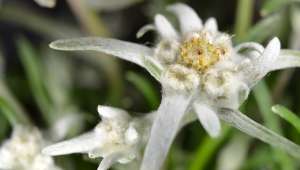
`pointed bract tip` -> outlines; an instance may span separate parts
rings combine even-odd
[[[177,33],[173,26],[172,25],[165,16],[164,16],[160,14],[156,14],[155,17],[155,26],[159,34],[163,37],[169,39],[175,39],[173,38],[177,39],[178,37],[177,38]]]
[[[216,129],[209,131],[208,132],[209,136],[213,138],[215,138],[219,137],[221,129],[222,128],[216,128]]]
[[[55,50],[68,50],[68,48],[66,48],[67,42],[66,40],[58,40],[51,42],[49,45],[49,47]]]
[[[217,32],[218,30],[217,20],[213,17],[209,17],[211,18],[207,19],[206,23],[205,21],[205,26],[204,27],[208,30],[212,32]]]
[[[129,116],[126,111],[125,111],[121,109],[116,108],[108,106],[100,105],[98,105],[97,110],[100,116],[104,118],[113,119],[115,118],[120,119],[128,119],[129,117]]]
[[[54,41],[50,43],[49,46],[50,48],[55,49],[57,50],[57,46],[56,45],[57,41]]]
[[[272,48],[274,50],[280,50],[281,46],[281,45],[280,41],[278,37],[275,37],[271,40],[270,40],[266,48]]]

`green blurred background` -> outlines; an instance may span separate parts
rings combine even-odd
[[[216,17],[220,30],[232,35],[234,43],[253,41],[264,43],[276,35],[281,39],[283,48],[300,49],[300,0],[146,0],[59,0],[54,8],[43,8],[32,0],[2,0],[0,7],[0,103],[1,111],[5,114],[0,114],[0,142],[9,137],[11,130],[9,117],[5,113],[5,109],[11,109],[16,115],[25,113],[40,129],[49,129],[61,117],[68,114],[74,114],[79,115],[78,125],[68,132],[67,138],[91,129],[99,120],[96,110],[98,104],[121,107],[132,112],[147,113],[157,108],[160,101],[160,88],[159,83],[141,68],[133,64],[108,56],[99,53],[89,52],[81,53],[59,52],[49,49],[48,44],[53,40],[86,36],[100,36],[111,37],[153,46],[156,41],[156,34],[151,32],[139,39],[135,38],[137,30],[144,25],[153,22],[154,15],[158,13],[164,14],[176,25],[175,17],[165,11],[165,6],[175,2],[182,2],[186,3],[196,10],[200,17],[205,20],[209,17]],[[300,170],[300,163],[285,153],[224,125],[222,136],[216,139],[209,138],[197,121],[187,126],[181,131],[172,147],[164,168],[168,170]],[[295,68],[268,75],[264,81],[257,85],[250,97],[241,108],[250,117],[299,144],[300,144],[299,127],[299,120],[293,118],[289,119],[287,115],[300,113],[300,71]],[[58,163],[67,170],[91,170],[97,168],[97,161],[92,161],[81,155],[70,155],[57,158]],[[290,112],[280,107],[284,120],[272,112],[271,107],[276,104],[283,105],[294,112]],[[115,169],[126,169],[126,166],[116,166]]]

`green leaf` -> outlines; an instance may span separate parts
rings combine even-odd
[[[133,72],[128,72],[126,76],[129,81],[134,84],[137,89],[143,94],[147,101],[151,109],[156,109],[159,105],[159,97],[157,93],[156,94],[156,90],[151,84],[151,82],[142,76],[138,74]]]
[[[288,122],[298,130],[299,133],[300,131],[300,118],[294,113],[285,107],[281,105],[276,105],[272,107],[272,111]]]

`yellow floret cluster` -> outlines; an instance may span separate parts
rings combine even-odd
[[[186,66],[194,69],[200,72],[203,72],[216,63],[225,55],[227,50],[224,47],[210,43],[208,40],[203,37],[199,36],[200,37],[193,37],[190,39],[184,42],[183,43],[180,48],[180,55],[178,59],[178,62]]]

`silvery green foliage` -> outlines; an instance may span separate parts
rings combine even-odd
[[[3,170],[60,170],[62,169],[55,165],[54,160],[50,157],[42,154],[41,151],[44,146],[45,146],[45,142],[41,134],[38,129],[30,127],[18,126],[14,128],[13,133],[10,139],[6,140],[3,144],[0,149],[0,169]]]
[[[204,23],[197,15],[195,11],[185,4],[178,3],[167,7],[169,11],[177,16],[180,26],[180,32],[177,31],[165,17],[159,14],[155,16],[154,24],[147,25],[138,32],[137,36],[141,36],[149,30],[156,30],[161,40],[152,48],[124,41],[102,38],[84,38],[54,41],[49,46],[58,50],[90,50],[103,52],[137,64],[150,72],[162,85],[162,102],[158,109],[153,123],[140,170],[156,170],[160,169],[177,132],[182,126],[182,120],[194,120],[196,116],[202,125],[211,137],[218,137],[221,127],[219,118],[246,133],[272,145],[284,149],[294,156],[299,157],[300,150],[299,146],[276,134],[237,111],[240,105],[246,100],[251,89],[268,73],[274,70],[300,66],[300,53],[288,50],[281,50],[279,38],[273,38],[266,47],[254,42],[243,43],[233,47],[231,40],[231,36],[218,30],[217,22],[214,18],[210,18]]]
[[[68,140],[46,147],[43,151],[44,154],[53,156],[58,155],[70,154],[75,153],[87,153],[90,158],[95,158],[102,157],[103,159],[99,165],[98,170],[106,170],[110,168],[113,164],[117,162],[123,164],[127,164],[134,160],[141,159],[140,156],[142,148],[144,147],[147,141],[149,132],[151,126],[152,118],[148,115],[145,117],[132,118],[126,111],[119,109],[106,106],[98,106],[98,112],[101,117],[101,121],[93,130],[75,138]]]

